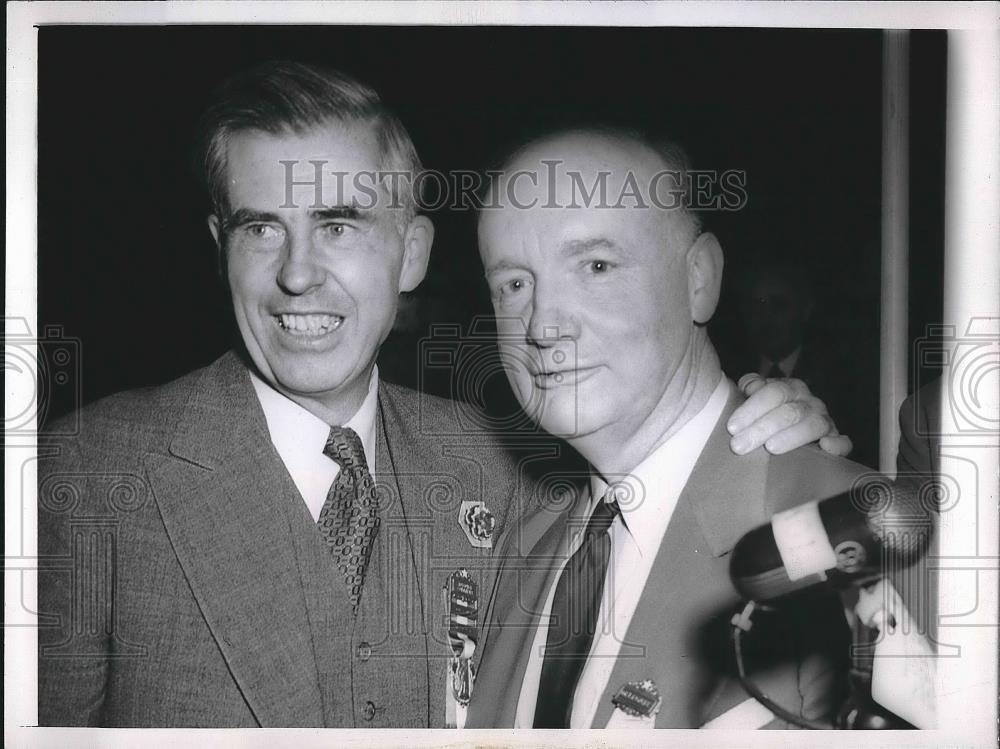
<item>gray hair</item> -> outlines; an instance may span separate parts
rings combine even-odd
[[[215,213],[223,218],[228,212],[226,189],[226,149],[229,138],[235,133],[256,130],[272,134],[303,133],[312,128],[331,122],[366,125],[374,129],[383,169],[409,173],[411,179],[391,180],[396,189],[392,204],[402,207],[406,223],[416,215],[417,205],[410,186],[422,166],[411,139],[401,122],[383,103],[374,90],[343,73],[294,62],[276,61],[265,63],[230,77],[216,90],[213,102],[204,113],[199,130],[199,157],[203,175]]]

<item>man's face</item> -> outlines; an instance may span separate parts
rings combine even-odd
[[[510,205],[505,187],[500,187],[500,209],[484,209],[479,226],[480,248],[496,316],[500,350],[515,393],[523,408],[547,431],[573,440],[603,431],[607,437],[629,436],[670,408],[670,399],[679,399],[693,327],[688,289],[687,246],[679,246],[666,211],[638,207],[627,197],[620,208],[592,207],[542,208],[551,195],[549,184],[554,184],[558,206],[584,205],[579,189],[573,194],[573,170],[590,190],[601,170],[610,172],[607,203],[615,204],[630,169],[641,186],[661,167],[656,154],[631,142],[585,135],[569,135],[534,145],[511,165],[508,176],[520,169],[537,172],[539,189],[533,192],[528,177],[517,179],[516,200],[523,205],[538,197],[537,207],[521,209]],[[562,159],[554,183],[541,159]]]
[[[332,122],[303,134],[274,135],[258,131],[237,132],[229,141],[226,154],[229,215],[223,222],[212,216],[209,225],[226,255],[229,286],[240,333],[257,370],[272,386],[303,404],[319,404],[330,417],[347,420],[363,400],[377,350],[392,326],[400,290],[411,290],[423,279],[432,230],[424,218],[399,227],[399,210],[389,208],[389,194],[381,188],[373,201],[374,179],[356,181],[355,174],[379,170],[379,154],[373,136],[363,128]],[[322,161],[322,189],[313,183],[316,173],[310,161]],[[299,184],[289,189],[289,175]],[[291,172],[282,162],[294,162]]]

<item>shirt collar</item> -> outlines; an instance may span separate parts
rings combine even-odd
[[[701,410],[626,476],[602,477],[591,471],[591,498],[589,512],[609,490],[608,478],[614,485],[613,494],[619,502],[623,521],[643,557],[657,552],[676,503],[699,457],[726,405],[731,386],[727,378],[723,377]]]
[[[331,426],[318,417],[265,382],[251,370],[251,379],[264,413],[272,443],[287,465],[286,456],[297,456],[321,453],[329,436]],[[360,437],[370,473],[375,473],[376,420],[378,388],[378,369],[376,364],[371,371],[367,394],[357,412],[342,426],[352,428]]]

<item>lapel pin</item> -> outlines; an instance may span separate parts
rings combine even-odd
[[[450,574],[443,591],[446,608],[448,612],[448,637],[452,652],[448,662],[448,673],[446,679],[446,727],[459,727],[464,726],[464,718],[459,720],[460,713],[467,707],[471,698],[476,672],[472,659],[476,648],[478,636],[477,626],[479,605],[478,586],[470,573],[464,568]]]
[[[492,548],[492,538],[496,523],[495,517],[482,500],[462,500],[459,510],[459,523],[471,545],[477,548]]]
[[[628,682],[619,689],[612,699],[613,704],[628,716],[652,719],[658,712],[662,703],[662,698],[655,684],[652,680],[647,679],[642,681]]]

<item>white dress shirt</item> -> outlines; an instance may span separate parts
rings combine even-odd
[[[619,503],[621,513],[610,526],[611,551],[594,640],[574,696],[570,728],[590,728],[635,610],[680,495],[728,400],[731,384],[723,377],[704,407],[673,436],[659,447],[628,475],[601,477],[592,472],[587,518],[609,489],[608,479],[614,487],[611,491]],[[517,708],[515,727],[531,728],[533,721],[550,615],[557,582],[568,557],[553,574],[542,615],[532,645]],[[571,542],[570,555],[579,547],[583,535],[583,526]]]
[[[328,492],[340,469],[339,465],[323,453],[332,426],[273,388],[251,371],[251,380],[263,410],[272,442],[314,520],[318,520]],[[376,414],[377,410],[378,380],[377,367],[373,367],[367,394],[359,409],[344,426],[353,429],[360,437],[370,472],[375,473]]]

